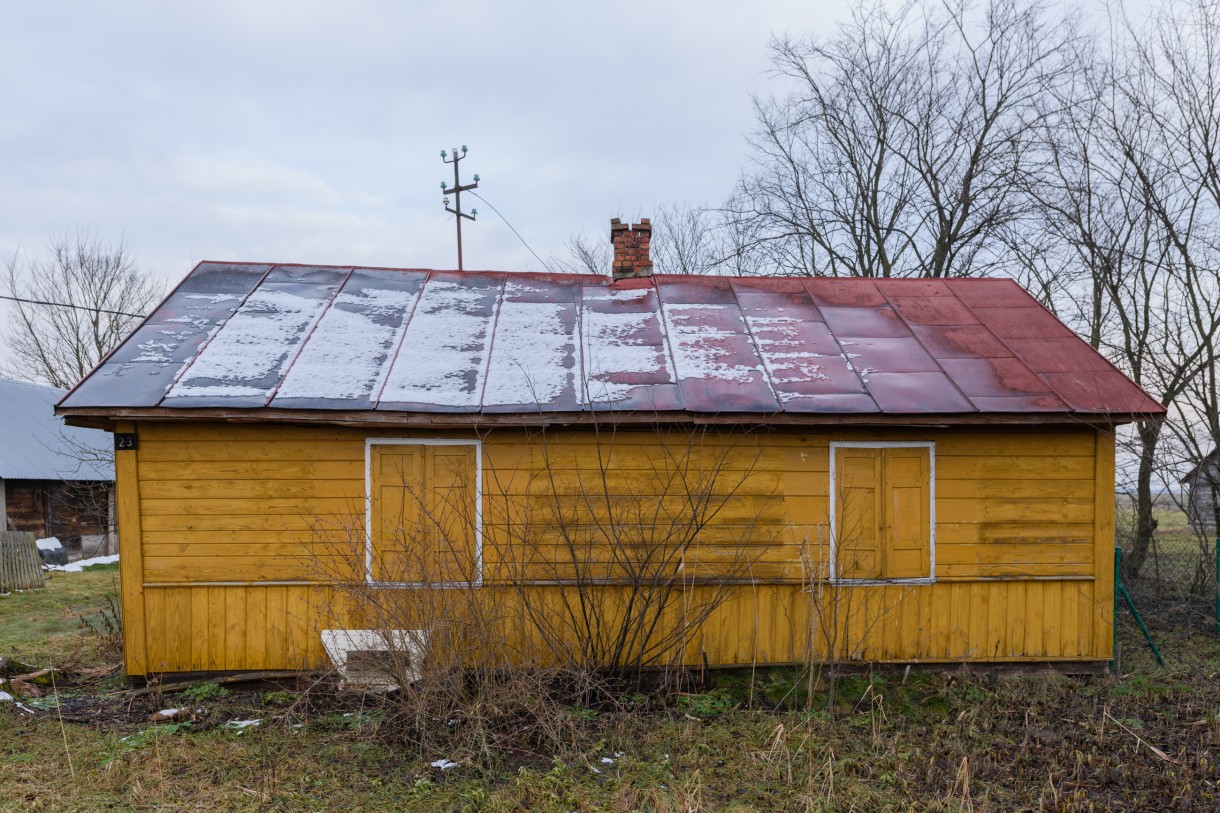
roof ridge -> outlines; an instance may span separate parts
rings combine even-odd
[[[23,381],[18,379],[0,378],[0,385],[7,385],[20,386],[49,391],[60,394],[64,393],[68,390],[53,385],[41,384],[35,382]]]

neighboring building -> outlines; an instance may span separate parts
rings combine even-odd
[[[742,475],[676,563],[672,579],[717,584],[734,549],[749,548],[748,568],[734,573],[735,591],[679,653],[685,662],[718,665],[799,662],[813,656],[896,662],[1052,662],[1096,666],[1112,657],[1115,426],[1163,416],[1164,409],[1009,279],[806,279],[649,276],[648,225],[614,225],[615,281],[594,276],[201,263],[131,337],[57,406],[70,422],[116,431],[120,523],[129,541],[121,562],[127,669],[132,674],[301,667],[325,662],[318,630],[364,625],[335,583],[351,577],[434,605],[429,588],[462,583],[506,609],[533,597],[560,612],[574,591],[592,588],[604,603],[630,587],[590,539],[605,528],[601,502],[581,499],[604,485],[608,512],[647,492],[652,472],[671,466],[671,438],[694,432],[692,487],[724,470]],[[318,528],[327,523],[352,532],[359,563],[348,576],[329,571]],[[403,545],[444,538],[446,550],[428,548],[413,571]],[[657,490],[655,517],[673,509],[667,484]],[[407,534],[427,513],[436,533]],[[565,554],[562,542],[576,538],[588,556]]]
[[[113,473],[109,436],[99,431],[66,426],[54,413],[55,402],[64,396],[64,390],[17,381],[0,380],[0,512],[7,530],[34,532],[38,537],[58,537],[71,554],[102,552],[115,543],[107,534],[114,524],[108,521],[113,503]]]
[[[1217,533],[1216,516],[1217,507],[1216,503],[1217,495],[1220,491],[1220,465],[1218,461],[1217,450],[1213,450],[1180,481],[1188,487],[1188,516],[1193,525],[1205,533]]]

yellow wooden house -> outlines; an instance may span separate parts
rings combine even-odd
[[[881,662],[1049,662],[1093,666],[1112,657],[1115,427],[1162,416],[1163,409],[1011,280],[773,279],[649,276],[646,223],[612,233],[624,255],[613,280],[593,276],[201,263],[131,337],[58,404],[68,423],[111,430],[115,439],[126,665],[130,675],[326,666],[323,631],[451,623],[463,596],[495,609],[499,640],[524,659],[580,650],[651,664],[745,665],[837,660]],[[655,602],[650,630],[627,634],[641,594]]]

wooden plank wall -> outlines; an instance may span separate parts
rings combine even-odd
[[[81,535],[106,533],[106,494],[110,484],[76,481],[19,480],[10,479],[5,482],[5,505],[8,522],[14,530],[34,533],[39,538],[56,536],[65,546],[78,549]],[[6,517],[0,516],[0,530],[6,530],[3,526]]]
[[[869,660],[1097,660],[1110,658],[1113,436],[1083,428],[994,431],[983,429],[755,433],[730,440],[707,437],[695,454],[723,462],[724,480],[736,489],[701,536],[700,555],[711,563],[748,530],[757,584],[743,587],[708,623],[685,657],[720,664],[800,661],[813,652]],[[119,507],[124,543],[122,563],[125,610],[145,624],[128,623],[128,668],[132,673],[298,667],[322,662],[317,629],[350,624],[357,612],[334,585],[351,577],[363,541],[366,431],[354,429],[140,423],[138,451],[118,454]],[[810,590],[808,575],[822,567],[829,505],[828,445],[831,440],[930,440],[936,442],[936,584],[837,588],[819,582]],[[650,431],[623,431],[598,443],[588,432],[552,433],[545,445],[516,430],[498,430],[484,439],[484,524],[489,596],[495,595],[496,550],[520,536],[520,522],[505,517],[580,491],[599,471],[598,456],[610,448],[615,473],[653,470],[671,455]],[[456,433],[413,434],[430,437],[458,437]],[[133,528],[139,552],[126,542]]]

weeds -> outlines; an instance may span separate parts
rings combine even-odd
[[[0,798],[18,800],[34,793],[48,806],[69,809],[208,806],[218,809],[460,809],[568,811],[577,809],[726,810],[907,810],[916,799],[920,810],[949,811],[1026,809],[1081,810],[1215,809],[1220,790],[1214,752],[1220,747],[1220,690],[1204,675],[1148,679],[1157,684],[1186,684],[1190,691],[1122,693],[1123,681],[1052,676],[980,678],[967,674],[913,673],[906,684],[888,672],[846,675],[837,688],[840,707],[833,718],[824,712],[824,693],[813,696],[816,713],[768,706],[761,691],[730,681],[667,703],[638,699],[627,690],[597,708],[570,705],[562,710],[572,735],[563,747],[507,751],[490,767],[457,751],[465,735],[448,734],[426,749],[401,737],[393,696],[322,690],[293,697],[293,720],[265,717],[265,693],[234,693],[215,702],[206,721],[148,726],[155,700],[142,698],[120,725],[104,717],[94,726],[68,723],[66,731],[80,781],[42,767],[64,754],[54,711],[23,719],[0,708]],[[237,737],[224,722],[260,717],[264,724]],[[759,685],[792,681],[792,671],[759,675]],[[74,711],[83,698],[64,695],[62,707]],[[431,767],[445,759],[456,768]]]
[[[149,727],[127,736],[120,738],[119,742],[124,749],[136,750],[148,747],[160,740],[189,731],[193,727],[190,721],[179,723],[167,723]]]
[[[121,612],[118,595],[112,593],[106,593],[103,597],[104,605],[94,613],[77,615],[81,628],[90,634],[97,636],[100,640],[104,649],[116,654],[121,654],[123,637],[122,632]]]
[[[691,695],[681,695],[677,698],[678,706],[689,714],[704,718],[717,717],[733,709],[737,704],[728,689],[716,689],[705,694]]]
[[[182,691],[183,697],[195,703],[199,703],[227,698],[230,694],[229,690],[224,687],[214,683],[201,682],[192,685]]]

